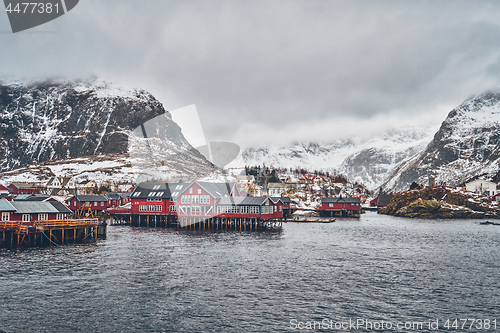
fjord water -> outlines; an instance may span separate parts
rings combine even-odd
[[[499,244],[500,226],[482,225],[476,220],[426,220],[397,218],[368,212],[359,219],[340,219],[330,224],[308,224],[286,223],[280,231],[254,232],[188,231],[158,228],[134,228],[126,226],[108,226],[108,238],[92,244],[16,250],[0,249],[0,328],[8,332],[277,332],[300,331],[293,323],[328,320],[339,322],[357,319],[398,322],[439,320],[440,329],[447,318],[500,319],[500,248]],[[417,332],[431,331],[424,327]],[[352,331],[375,331],[361,329]]]

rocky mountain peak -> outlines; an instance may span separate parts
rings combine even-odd
[[[179,127],[157,99],[144,90],[125,87],[100,80],[61,82],[49,81],[26,84],[0,84],[0,171],[6,171],[51,160],[104,154],[127,153],[129,146],[129,136],[132,131],[153,118],[164,115],[164,122],[169,129],[166,135],[168,143],[180,151],[188,151],[192,148],[183,136]]]

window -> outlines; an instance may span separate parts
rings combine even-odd
[[[31,215],[29,214],[23,214],[22,217],[22,221],[25,222],[30,222],[31,220]]]
[[[277,212],[277,206],[274,206],[274,212]]]
[[[162,210],[162,206],[160,205],[139,205],[139,211],[159,212],[163,211]]]
[[[193,192],[193,188],[190,188],[189,191],[190,194],[194,193]]]
[[[156,196],[159,197],[163,196],[164,194],[164,192],[157,192]]]
[[[200,195],[200,204],[210,204],[210,196],[208,195]]]
[[[333,203],[329,203],[329,207],[333,207]]]
[[[182,189],[182,185],[177,185],[175,189],[178,190]]]
[[[279,210],[281,213],[282,210],[282,206],[279,206]]]
[[[151,197],[156,195],[156,192],[150,192],[148,195],[148,197]]]
[[[38,214],[38,220],[42,221],[47,220],[48,220],[48,218],[47,214]]]
[[[200,197],[199,195],[192,195],[191,198],[192,203],[199,203]]]
[[[182,195],[181,198],[181,203],[183,204],[187,204],[191,203],[191,196],[189,195]]]
[[[264,214],[273,214],[273,207],[271,206],[263,206],[261,211],[263,215]]]
[[[94,202],[94,206],[97,206],[99,204],[96,202]]]
[[[64,219],[64,214],[60,213],[58,213],[56,217],[58,219],[56,220],[60,220]]]
[[[161,185],[155,185],[153,188],[153,190],[157,190],[160,189]]]
[[[172,212],[176,212],[177,210],[177,206],[173,205],[174,206],[170,206],[170,211]]]
[[[198,194],[201,194],[201,189],[198,189]]]
[[[101,202],[101,207],[105,206],[104,205],[104,202]]]
[[[2,212],[2,221],[9,221],[10,219],[10,213],[8,212]]]

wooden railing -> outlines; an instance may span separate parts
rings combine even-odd
[[[0,221],[0,230],[16,230],[18,229],[21,222],[15,221]]]
[[[52,220],[38,221],[34,222],[34,225],[37,226],[45,228],[47,227],[51,228],[58,227],[94,227],[98,225],[98,220],[99,219],[96,218],[92,219],[76,219],[56,220]]]
[[[44,229],[42,228],[46,228],[85,227],[98,227],[98,218],[92,219],[74,219],[56,220],[52,220],[34,221],[33,224],[34,227]],[[15,230],[21,233],[27,233],[28,227],[30,225],[24,225],[19,221],[0,221],[0,230]]]

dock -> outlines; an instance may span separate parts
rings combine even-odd
[[[118,224],[139,227],[168,227],[188,229],[225,230],[254,231],[277,228],[282,227],[283,218],[271,219],[263,219],[259,217],[237,216],[237,214],[205,215],[185,214],[174,215],[150,214],[132,214],[125,212],[113,211],[110,215],[110,225]]]
[[[50,245],[61,246],[68,243],[85,242],[97,239],[97,237],[106,237],[106,223],[101,223],[95,217],[90,219],[73,219],[55,220],[37,221],[28,225],[18,221],[0,221],[0,244],[9,247],[52,246]]]

